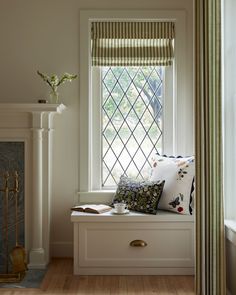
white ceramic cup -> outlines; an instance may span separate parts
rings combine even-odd
[[[116,203],[115,202],[114,207],[117,213],[121,214],[124,213],[127,208],[127,205],[124,203]]]

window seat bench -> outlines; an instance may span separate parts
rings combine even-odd
[[[77,212],[72,212],[71,217],[74,228],[74,274],[87,275],[194,275],[194,216],[181,215],[160,210],[157,215],[151,215],[133,212],[125,215],[115,215],[110,212],[102,214],[93,214]]]

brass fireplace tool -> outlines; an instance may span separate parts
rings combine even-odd
[[[0,282],[18,282],[24,277],[26,269],[27,269],[25,261],[26,257],[26,253],[24,247],[18,244],[18,204],[19,182],[19,176],[17,171],[15,171],[13,176],[14,178],[14,186],[11,190],[9,187],[9,180],[10,176],[7,171],[4,175],[4,188],[0,190],[0,192],[4,192],[3,209],[3,232],[5,253],[6,257],[5,262],[5,273],[0,275]],[[9,192],[13,192],[14,196],[15,206],[15,247],[9,252],[9,240],[8,236],[9,232],[8,227],[9,227],[8,223],[9,209]],[[12,273],[9,272],[9,257],[12,265]]]

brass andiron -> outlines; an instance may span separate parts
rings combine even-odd
[[[11,190],[9,187],[9,179],[10,177],[9,172],[5,172],[4,177],[4,187],[0,191],[4,193],[3,206],[3,214],[4,218],[3,227],[3,233],[6,259],[5,260],[5,273],[0,275],[0,283],[18,282],[24,277],[26,269],[25,259],[26,255],[25,254],[25,250],[22,246],[18,245],[18,204],[19,182],[19,177],[17,171],[15,171],[13,176],[14,178],[14,186]],[[13,272],[9,274],[9,255],[8,222],[8,216],[9,212],[8,208],[9,204],[9,192],[13,192],[15,201],[15,236],[16,246],[11,250],[10,257],[11,259]]]

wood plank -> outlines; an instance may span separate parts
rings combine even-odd
[[[53,259],[49,267],[46,275],[41,285],[41,289],[0,289],[1,295],[21,295],[25,294],[40,295],[66,294],[73,295],[84,295],[88,294],[107,295],[107,294],[134,295],[194,295],[194,276],[77,276],[73,275],[73,260],[68,258],[64,259]]]

